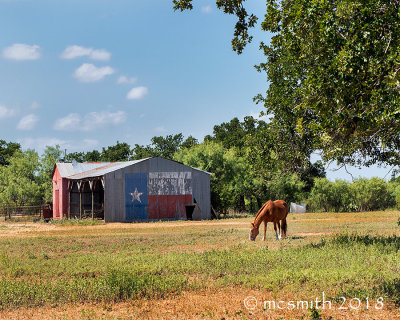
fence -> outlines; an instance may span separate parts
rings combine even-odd
[[[29,206],[10,206],[0,205],[0,219],[7,221],[32,221],[38,219],[50,218],[52,215],[51,205]]]

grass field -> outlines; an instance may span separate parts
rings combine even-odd
[[[396,224],[400,212],[371,212],[367,213],[322,213],[289,215],[287,240],[275,241],[270,224],[266,242],[261,241],[260,235],[254,243],[248,240],[249,225],[253,218],[243,218],[195,222],[189,221],[130,224],[96,224],[92,225],[64,223],[59,224],[0,222],[0,319],[276,319],[400,319],[398,308],[400,304],[400,227]],[[322,300],[323,295],[331,304],[312,309],[310,303],[316,299]],[[272,301],[282,301],[283,310],[271,307]],[[296,306],[297,301],[308,301],[309,309],[302,303]],[[271,301],[265,307],[263,301]]]

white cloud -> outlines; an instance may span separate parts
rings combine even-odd
[[[68,46],[63,52],[60,57],[63,59],[72,59],[84,56],[89,56],[92,50],[91,48],[87,48],[75,45],[71,46]]]
[[[70,131],[77,130],[81,129],[79,127],[81,123],[81,116],[76,113],[72,113],[67,116],[63,118],[57,119],[54,125],[54,129],[56,130],[63,131]]]
[[[212,11],[212,9],[210,5],[205,6],[201,7],[201,11],[204,13],[211,13]]]
[[[111,53],[104,49],[96,49],[90,48],[74,45],[66,47],[66,48],[60,56],[63,59],[73,59],[86,56],[93,60],[95,60],[108,61],[111,57]]]
[[[28,108],[34,110],[35,110],[39,108],[40,108],[40,104],[38,102],[34,101]]]
[[[83,131],[91,131],[95,129],[99,129],[104,126],[111,125],[117,125],[124,122],[126,119],[126,113],[122,111],[113,112],[103,111],[101,112],[92,112],[86,115],[83,121]]]
[[[16,115],[16,110],[11,108],[8,108],[2,105],[0,105],[0,119],[12,117]]]
[[[108,61],[111,57],[111,53],[107,51],[104,49],[100,49],[96,50],[93,50],[90,55],[89,58],[93,60]]]
[[[13,44],[12,46],[4,48],[3,51],[3,57],[7,59],[22,61],[25,60],[35,60],[39,59],[41,55],[40,51],[40,47],[37,45],[17,44]]]
[[[60,131],[92,131],[96,129],[101,129],[106,126],[113,125],[117,125],[125,122],[126,118],[126,113],[122,111],[111,112],[107,111],[103,111],[99,112],[93,112],[89,113],[82,117],[82,116],[76,113],[72,113],[63,118],[57,119],[54,125],[54,129]]]
[[[126,98],[130,100],[135,100],[142,99],[148,92],[148,88],[143,86],[139,86],[141,87],[136,87],[131,89],[127,94]]]
[[[135,77],[120,76],[117,81],[118,84],[132,84],[136,82],[137,82],[138,79]]]
[[[113,74],[115,70],[109,66],[101,67],[97,67],[92,64],[89,64],[85,63],[75,70],[74,75],[74,77],[80,81],[81,82],[93,82],[102,80],[105,76]]]
[[[17,126],[17,129],[21,130],[25,130],[27,131],[29,130],[33,130],[39,120],[39,117],[34,114],[29,114],[20,119],[20,120]]]

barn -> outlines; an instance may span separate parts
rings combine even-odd
[[[211,218],[210,185],[210,173],[170,160],[158,157],[154,157],[134,161],[118,162],[59,163],[54,166],[53,177],[53,219],[72,218],[104,218],[105,222],[123,222],[176,219],[175,220],[191,218],[195,220],[207,219]]]

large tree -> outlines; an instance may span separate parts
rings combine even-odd
[[[37,178],[37,180],[40,185],[42,189],[42,195],[44,202],[52,202],[53,196],[53,185],[52,180],[54,167],[56,163],[60,161],[63,152],[60,150],[60,146],[56,145],[55,147],[50,146],[46,146],[44,152],[40,158],[39,171]]]
[[[138,159],[157,156],[162,157],[168,159],[173,159],[174,155],[178,150],[192,147],[198,144],[198,141],[193,136],[189,136],[185,141],[182,133],[173,135],[168,135],[164,137],[160,136],[156,136],[151,139],[151,144],[146,146],[135,144],[135,146],[132,150],[133,158]]]
[[[240,198],[249,194],[250,190],[254,190],[256,182],[252,176],[248,174],[249,166],[245,158],[239,156],[234,148],[228,149],[224,148],[221,142],[208,141],[190,148],[182,149],[175,154],[175,160],[183,163],[212,173],[211,178],[211,200],[213,205],[217,210],[221,210],[225,212],[230,208],[240,210],[244,210],[244,204],[241,203]]]
[[[0,140],[0,166],[5,166],[9,164],[10,162],[11,157],[13,156],[15,152],[21,149],[21,147],[19,143],[9,142],[8,143],[4,140]]]
[[[100,159],[102,161],[108,161],[112,162],[121,161],[127,161],[129,160],[131,156],[131,152],[130,145],[124,142],[122,143],[121,144],[118,140],[115,145],[111,146],[109,146],[106,148],[103,147],[101,152]],[[93,154],[94,152],[90,153]]]
[[[261,26],[263,30],[273,34],[270,44],[261,43],[261,47],[266,57],[266,61],[257,66],[257,70],[266,72],[269,84],[265,97],[259,95],[255,101],[264,103],[266,109],[265,113],[272,115],[272,122],[284,137],[288,133],[292,140],[299,140],[301,145],[311,145],[313,150],[321,150],[325,160],[335,159],[342,163],[359,164],[370,164],[380,162],[399,165],[400,137],[400,71],[400,0],[266,0],[266,14]],[[217,0],[215,4],[226,13],[236,15],[238,19],[232,44],[234,48],[239,54],[250,39],[248,29],[254,25],[257,19],[246,11],[243,0]],[[174,0],[174,9],[191,9],[192,0]]]
[[[24,152],[17,150],[9,160],[9,166],[0,166],[0,205],[12,205],[16,206],[27,205],[36,205],[42,203],[42,191],[38,179],[39,166],[40,167],[38,154],[34,151],[30,150]]]

